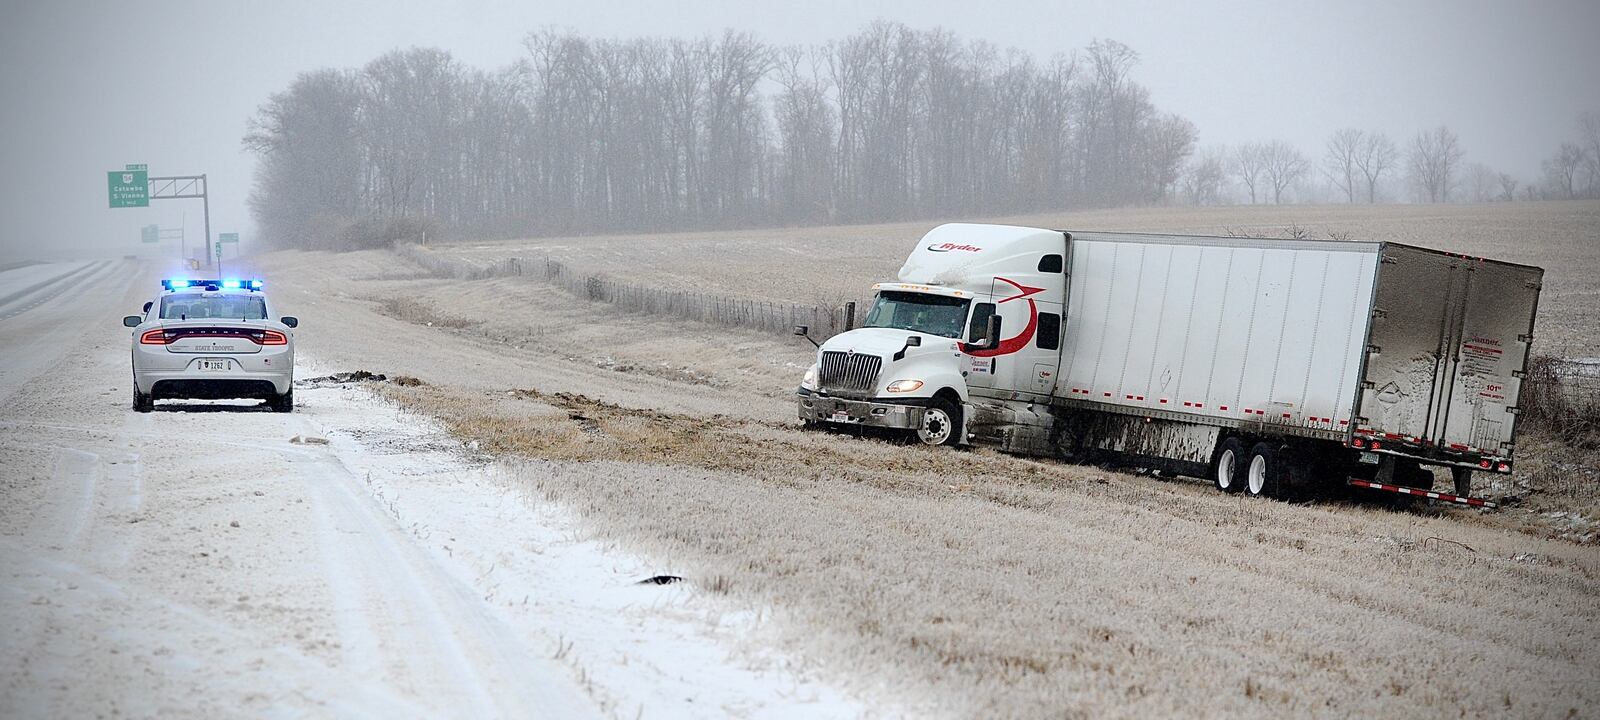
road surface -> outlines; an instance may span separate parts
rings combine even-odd
[[[767,716],[854,716],[856,707],[828,688],[788,670],[782,658],[742,640],[760,629],[685,586],[635,584],[664,569],[586,537],[582,526],[559,509],[528,502],[497,480],[497,469],[430,424],[401,414],[361,386],[314,382],[297,387],[297,412],[277,415],[248,403],[160,403],[153,414],[132,413],[127,331],[119,321],[155,293],[156,277],[131,260],[20,268],[0,276],[0,503],[0,717],[175,717],[251,715],[532,717],[691,716],[729,712]],[[318,375],[315,348],[302,344],[298,377]],[[81,280],[39,285],[54,276]]]

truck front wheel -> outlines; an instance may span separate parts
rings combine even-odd
[[[922,423],[916,430],[916,435],[919,441],[927,445],[957,445],[960,439],[961,415],[959,406],[943,398],[935,398],[925,410]]]

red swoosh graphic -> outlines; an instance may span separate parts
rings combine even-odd
[[[1018,289],[1019,294],[1000,300],[996,304],[1000,304],[1018,299],[1027,298],[1029,309],[1029,320],[1022,332],[1011,338],[1004,339],[995,347],[987,349],[972,349],[963,342],[962,351],[974,357],[993,357],[1015,353],[1027,346],[1033,338],[1038,326],[1038,315],[1036,303],[1030,296],[1043,291],[1044,288],[1025,286],[1005,278],[995,278]]]

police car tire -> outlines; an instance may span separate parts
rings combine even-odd
[[[293,392],[292,389],[280,395],[275,395],[268,401],[273,411],[283,413],[292,412],[293,406]]]
[[[153,400],[150,396],[142,394],[135,385],[133,392],[133,398],[132,407],[136,412],[147,413],[153,411]]]

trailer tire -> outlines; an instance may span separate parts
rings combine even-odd
[[[1278,447],[1265,442],[1259,442],[1251,450],[1245,472],[1244,490],[1248,495],[1256,497],[1274,497],[1279,495],[1285,484],[1283,480],[1286,468],[1286,459]]]
[[[953,446],[959,444],[962,425],[962,418],[959,405],[944,397],[935,397],[925,410],[922,424],[915,430],[915,436],[923,444],[937,446],[942,445]]]
[[[1225,493],[1236,493],[1240,490],[1245,447],[1243,442],[1237,436],[1230,436],[1224,440],[1219,449],[1212,470],[1213,485],[1219,490]]]

